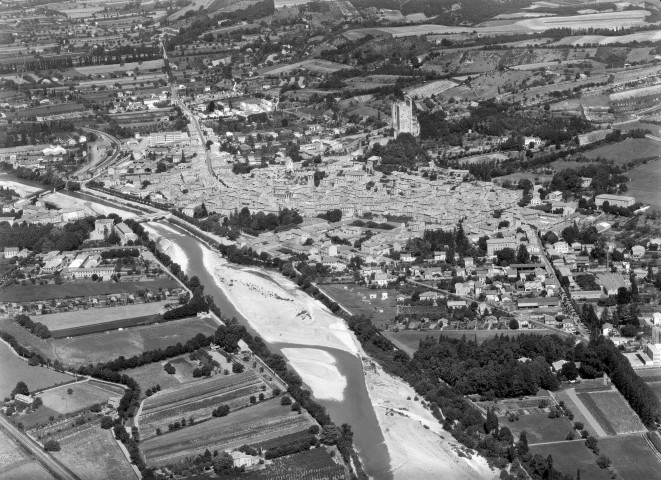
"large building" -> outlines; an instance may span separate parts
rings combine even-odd
[[[416,118],[413,113],[413,103],[410,96],[405,96],[404,101],[399,101],[392,104],[392,123],[395,138],[402,133],[408,133],[416,137],[420,135],[420,126]]]
[[[487,255],[494,255],[500,251],[506,248],[510,248],[516,250],[518,246],[518,241],[514,238],[496,238],[492,239],[487,239]]]
[[[164,146],[169,145],[175,143],[182,145],[190,145],[190,139],[188,133],[179,131],[174,131],[172,132],[161,132],[151,133],[149,137],[149,147]]]
[[[631,206],[635,204],[635,197],[617,195],[607,194],[602,194],[595,197],[595,204],[600,207],[604,202],[608,201],[610,206],[625,207],[625,208]]]

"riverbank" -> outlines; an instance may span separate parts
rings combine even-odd
[[[467,449],[456,441],[449,432],[443,430],[442,425],[422,403],[422,399],[416,400],[416,394],[413,388],[400,379],[385,372],[376,362],[364,356],[363,367],[367,389],[386,443],[391,461],[392,471],[395,480],[403,480],[414,479],[419,480],[444,478],[459,480],[496,479],[499,472],[490,469],[485,459],[473,453],[469,459],[465,453]]]
[[[124,219],[137,217],[136,213],[120,208],[103,205],[99,203],[79,199],[65,193],[60,192],[48,193],[42,197],[42,200],[53,204],[62,209],[84,206],[86,215],[103,215],[116,214],[122,217]]]

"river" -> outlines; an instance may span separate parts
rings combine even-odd
[[[348,380],[343,401],[318,400],[327,410],[336,424],[349,423],[354,433],[354,441],[366,471],[371,477],[380,480],[392,480],[393,476],[390,470],[390,461],[384,439],[368,394],[360,359],[352,354],[342,350],[315,346],[314,348],[325,351],[334,357],[339,372]],[[225,317],[230,318],[235,317],[254,335],[258,334],[228,300],[206,267],[203,261],[203,244],[185,231],[175,225],[165,222],[150,222],[149,226],[181,248],[188,258],[188,264],[185,271],[188,275],[196,275],[205,287],[205,294],[211,295]],[[61,190],[62,193],[78,199],[139,214],[144,213],[136,209],[91,196],[84,193]],[[47,190],[46,186],[37,182],[17,178],[8,174],[0,174],[0,181],[10,181]],[[283,348],[308,347],[304,345],[283,343],[269,343],[269,349],[280,354]]]
[[[349,423],[354,433],[354,441],[367,473],[375,479],[391,480],[393,476],[390,470],[390,462],[383,436],[368,394],[360,359],[350,353],[335,348],[311,347],[305,345],[282,343],[269,343],[269,349],[280,354],[283,348],[302,347],[323,350],[334,357],[338,370],[348,380],[343,401],[316,400],[326,408],[336,424]],[[203,262],[203,245],[196,239],[175,225],[161,222],[150,222],[149,226],[162,236],[176,244],[185,252],[188,258],[187,275],[197,275],[205,289],[205,294],[211,295],[225,317],[236,317],[253,335],[257,334],[228,300],[213,278]]]

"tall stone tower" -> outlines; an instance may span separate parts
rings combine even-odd
[[[420,135],[420,127],[416,117],[413,115],[413,101],[409,96],[405,96],[404,101],[399,101],[392,104],[392,125],[396,139],[400,133],[408,133],[416,137]]]

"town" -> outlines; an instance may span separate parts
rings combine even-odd
[[[262,0],[147,2],[18,2],[0,4],[0,458],[0,478],[62,480],[227,478],[246,479],[600,479],[661,478],[661,42],[661,8],[651,3],[492,1],[433,2]]]

